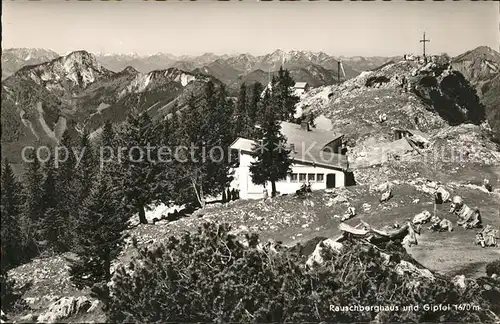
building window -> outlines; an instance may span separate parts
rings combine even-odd
[[[306,174],[304,173],[300,173],[299,176],[299,182],[305,182],[306,180]]]
[[[297,173],[292,173],[290,176],[291,182],[296,182],[298,181],[298,177]]]
[[[313,182],[315,182],[315,174],[308,174],[308,181]]]
[[[324,174],[317,174],[316,177],[316,181],[319,182],[323,182],[324,180]]]

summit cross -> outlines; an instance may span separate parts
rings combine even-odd
[[[423,34],[423,39],[419,41],[422,43],[423,43],[423,57],[427,56],[426,55],[426,42],[430,42],[430,40],[426,38],[425,31]]]

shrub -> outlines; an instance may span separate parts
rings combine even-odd
[[[437,87],[438,85],[437,79],[435,77],[431,76],[423,76],[419,81],[419,85],[423,86],[424,87]]]
[[[249,248],[245,247],[229,234],[229,226],[205,224],[196,234],[184,234],[180,239],[171,237],[166,245],[150,250],[141,250],[141,257],[127,267],[121,267],[117,271],[106,303],[109,320],[115,322],[260,322],[368,322],[376,319],[389,322],[458,321],[476,322],[488,320],[485,310],[489,305],[477,292],[478,287],[463,292],[447,279],[437,277],[434,281],[399,274],[394,270],[395,262],[402,260],[413,260],[399,244],[390,244],[384,247],[373,247],[354,242],[346,242],[344,252],[338,255],[328,251],[324,254],[325,264],[312,271],[303,266],[306,258],[290,250],[278,247],[278,253],[269,248],[260,249],[257,245],[258,239],[256,235],[248,236]],[[442,310],[438,311],[425,310],[422,305],[459,304],[464,302],[481,305],[481,311]],[[329,306],[375,306],[359,311],[331,311]],[[393,256],[389,264],[382,255],[379,248]],[[420,305],[419,309],[403,310],[404,306]],[[392,306],[394,311],[383,309]]]
[[[486,265],[486,272],[487,276],[491,276],[493,274],[497,274],[495,275],[500,276],[500,260],[496,260],[496,261],[491,262]]]
[[[385,76],[372,76],[374,77],[370,77],[366,80],[365,85],[367,87],[372,87],[376,84],[386,83],[390,81],[390,79]]]
[[[29,289],[29,285],[24,286],[20,289],[16,289],[16,284],[15,280],[8,278],[7,273],[3,271],[0,275],[1,307],[4,312],[18,312],[23,310],[27,308],[27,305],[24,299],[22,299],[22,296],[27,289]]]

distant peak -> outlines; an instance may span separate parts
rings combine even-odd
[[[494,50],[488,46],[482,45],[483,46],[479,46],[472,51],[484,51],[491,52]]]
[[[470,59],[477,58],[485,57],[490,60],[499,61],[500,61],[500,53],[487,46],[480,46],[472,50],[466,52],[457,56],[454,60]]]
[[[121,71],[121,73],[134,74],[136,74],[140,72],[138,71],[133,67],[129,65],[130,66],[128,66]]]
[[[499,53],[488,46],[484,46],[484,45],[476,48],[469,52],[472,53],[477,54],[481,55],[481,54],[485,55],[485,54],[497,56],[500,55],[500,53]]]
[[[86,59],[95,60],[95,56],[92,54],[84,50],[78,50],[76,51],[70,52],[70,53],[63,57],[63,58],[68,59]]]
[[[78,55],[91,55],[90,53],[85,50],[81,49],[83,50],[78,50],[72,51],[66,54],[65,56]]]

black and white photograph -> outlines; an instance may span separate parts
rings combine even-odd
[[[73,0],[2,0],[1,109],[1,323],[500,323],[500,1],[357,1],[165,0],[79,1]]]

